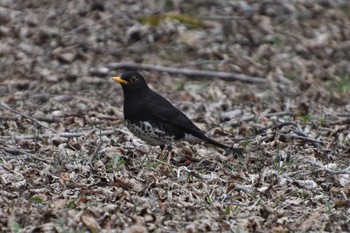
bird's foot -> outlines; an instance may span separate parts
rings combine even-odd
[[[236,156],[240,156],[243,155],[244,151],[245,151],[244,148],[234,147],[230,147],[226,149],[225,155],[228,156],[226,155],[232,154]]]
[[[167,161],[169,165],[170,161],[170,157],[172,148],[172,145],[170,144],[166,144],[168,145],[161,145],[160,144],[161,152],[159,156],[159,160],[163,161],[163,156],[166,155]]]

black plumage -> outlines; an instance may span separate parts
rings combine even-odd
[[[184,114],[163,97],[149,88],[143,76],[137,72],[127,72],[118,77],[114,77],[113,80],[121,84],[124,94],[124,116],[128,129],[134,134],[143,140],[153,145],[158,145],[162,146],[181,140],[198,143],[201,142],[205,142],[216,146],[226,150],[230,148],[236,153],[242,153],[242,149],[229,147],[215,140],[210,138],[201,130]]]

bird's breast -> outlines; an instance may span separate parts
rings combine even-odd
[[[176,139],[175,135],[169,132],[168,132],[162,127],[158,125],[152,124],[151,122],[147,121],[134,121],[126,120],[125,122],[127,127],[134,135],[147,142],[153,145],[162,145],[169,144],[175,141]]]

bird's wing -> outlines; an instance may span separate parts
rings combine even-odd
[[[154,103],[148,105],[149,111],[152,115],[152,117],[158,120],[182,130],[195,136],[207,142],[224,149],[228,148],[227,146],[216,141],[206,136],[204,132],[200,129],[183,113],[175,107],[168,101],[165,98],[154,92],[152,96],[154,101],[148,101]]]
[[[196,136],[200,136],[204,134],[202,130],[201,130],[185,115],[180,111],[176,109],[172,109],[170,112],[169,109],[165,109],[161,107],[156,109],[158,110],[154,112],[154,116],[159,120],[183,130]]]
[[[159,95],[162,98],[155,98],[157,99],[157,103],[158,104],[149,106],[151,109],[150,110],[155,118],[161,121],[176,127],[182,129],[186,132],[191,133],[196,136],[200,136],[200,137],[205,133],[200,129],[183,113],[175,107],[168,101],[164,98]]]

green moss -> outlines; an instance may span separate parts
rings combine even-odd
[[[36,196],[32,196],[31,199],[32,202],[39,204],[44,204],[44,200]]]
[[[350,91],[350,76],[348,75],[343,74],[339,76],[339,80],[336,86],[337,88],[342,94],[347,92]]]
[[[174,9],[174,5],[172,0],[165,0],[164,3],[164,7],[165,11],[170,11]]]
[[[280,147],[278,144],[278,149],[275,157],[275,161],[274,166],[277,171],[280,171],[281,165],[281,158],[280,151]]]
[[[75,200],[68,200],[65,205],[66,208],[70,209],[74,209],[76,207]]]
[[[224,211],[225,216],[230,216],[231,212],[231,208],[230,207],[226,207],[225,212]]]
[[[12,221],[11,228],[12,232],[13,232],[17,233],[21,231],[21,227],[20,227],[19,223],[14,221],[13,223]]]
[[[312,115],[308,114],[304,114],[306,115],[301,115],[296,118],[298,119],[302,122],[304,123],[308,123],[312,121],[313,118]]]
[[[301,193],[301,198],[306,199],[309,197],[309,193],[307,191],[303,190]]]
[[[299,76],[298,72],[294,71],[291,71],[286,74],[286,78],[292,81],[296,80]]]
[[[273,44],[278,48],[282,47],[284,40],[283,42],[283,38],[282,35],[278,34],[276,34],[273,39]]]
[[[185,81],[181,81],[175,84],[176,85],[175,88],[176,90],[180,91],[184,90],[186,82]]]
[[[125,164],[125,160],[122,159],[121,155],[117,154],[114,154],[111,163],[107,164],[109,165],[108,168],[114,171],[118,171],[119,170],[121,166]]]
[[[341,74],[337,76],[337,81],[326,82],[324,86],[327,91],[332,94],[332,93],[345,94],[349,92],[350,92],[350,76],[347,74]]]

